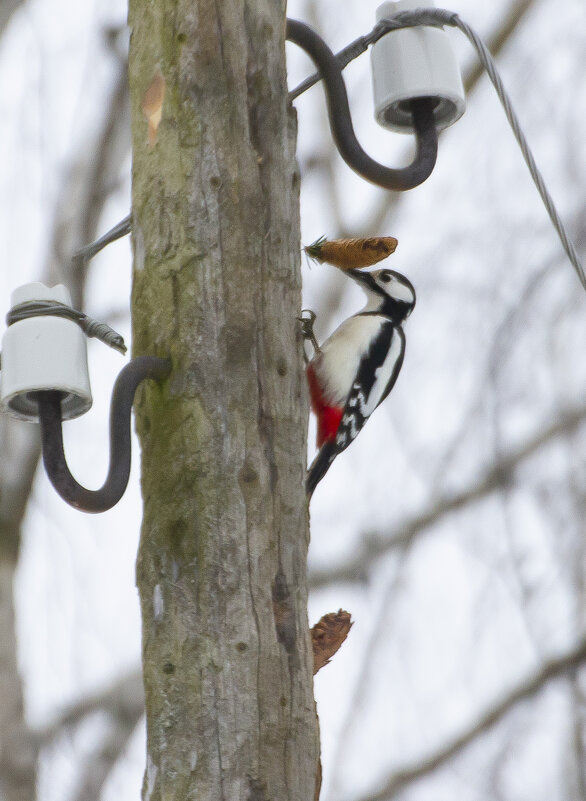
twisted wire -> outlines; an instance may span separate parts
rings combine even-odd
[[[368,35],[357,39],[352,42],[336,54],[335,57],[339,64],[341,71],[351,62],[367,50],[371,43]],[[289,92],[288,97],[289,101],[291,102],[322,79],[321,73],[317,72],[303,81],[293,90]]]
[[[20,321],[40,316],[56,316],[71,320],[77,324],[88,337],[97,339],[124,354],[127,349],[122,336],[105,323],[95,320],[84,313],[57,301],[46,300],[24,302],[15,306],[7,313],[6,319],[7,327]]]

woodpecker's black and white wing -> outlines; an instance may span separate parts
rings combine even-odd
[[[359,362],[358,369],[346,400],[342,417],[335,438],[324,443],[308,472],[306,488],[309,497],[323,477],[336,456],[349,446],[358,434],[369,417],[388,395],[395,383],[403,362],[405,347],[405,337],[401,327],[396,325],[387,317],[380,315],[374,315],[380,320],[379,328]]]
[[[388,319],[383,318],[378,336],[374,339],[369,350],[361,360],[358,372],[347,399],[342,419],[335,438],[337,453],[343,451],[355,438],[371,414],[389,394],[397,378],[404,358],[405,340],[402,329],[393,325]]]

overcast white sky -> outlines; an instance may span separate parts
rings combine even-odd
[[[386,532],[448,489],[465,487],[494,459],[554,418],[556,411],[584,401],[584,296],[545,213],[495,95],[486,81],[475,93],[461,122],[441,136],[438,164],[430,180],[407,196],[377,234],[397,236],[400,246],[387,265],[406,273],[418,289],[418,305],[407,325],[407,358],[396,389],[349,451],[337,460],[312,501],[311,567],[325,567],[351,554],[366,534]],[[577,437],[570,461],[566,447],[552,447],[529,463],[508,499],[490,498],[438,523],[407,550],[381,559],[368,584],[337,585],[311,596],[310,621],[344,606],[357,621],[340,654],[317,677],[326,801],[349,801],[374,789],[390,768],[416,758],[475,717],[475,711],[535,666],[543,656],[571,644],[583,622],[566,554],[584,526],[567,504],[561,528],[543,514],[543,492],[572,475],[583,488],[584,440]],[[60,706],[102,686],[140,663],[140,619],[133,572],[140,520],[136,449],[129,491],[115,510],[92,518],[67,507],[39,475],[28,517],[16,592],[20,652],[28,716],[35,725],[49,720]],[[16,14],[0,43],[0,96],[2,100],[0,195],[0,315],[9,310],[11,290],[41,274],[63,171],[97,122],[114,69],[101,30],[125,22],[125,4],[117,1],[31,0]],[[586,10],[581,0],[539,0],[498,61],[544,176],[571,232],[583,212],[586,165]],[[503,799],[566,800],[561,779],[567,698],[557,685],[540,697],[538,719],[508,721],[453,770],[418,785],[405,799],[487,799],[488,775],[505,741],[515,756],[499,767],[498,784]],[[99,486],[106,471],[107,410],[113,379],[124,363],[119,355],[92,341],[89,348],[94,404],[91,414],[66,426],[66,450],[74,475],[86,485]],[[89,282],[86,311],[97,318],[116,314],[116,326],[128,340],[129,244],[125,239],[96,260]],[[372,119],[369,57],[365,54],[346,71],[356,130],[367,151],[390,164],[405,158],[406,138],[378,130]],[[335,51],[373,26],[376,2],[319,0],[320,30]],[[96,721],[46,755],[40,779],[41,801],[64,799],[84,749],[94,736]],[[383,196],[335,160],[340,213],[347,230],[360,237]],[[301,194],[303,243],[337,232],[329,185],[318,171],[307,175]],[[298,101],[300,166],[324,148],[323,95],[316,87]],[[144,762],[144,732],[140,726],[126,757],[110,780],[103,801],[138,797]],[[303,264],[304,304],[320,312],[325,295],[348,280],[331,268]],[[482,34],[490,32],[509,4],[459,0],[450,6]],[[129,159],[99,227],[105,231],[129,211]],[[360,292],[351,287],[326,330],[360,306]],[[293,86],[312,69],[308,61],[288,46]],[[463,67],[473,62],[473,52],[460,33],[449,34]],[[340,739],[356,683],[360,689],[350,731]],[[290,2],[288,15],[306,19],[304,2]],[[375,643],[368,668],[363,665],[364,652]]]

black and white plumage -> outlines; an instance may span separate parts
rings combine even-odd
[[[367,296],[367,303],[364,309],[343,322],[314,355],[307,369],[312,408],[318,418],[318,443],[321,447],[309,470],[306,485],[307,495],[311,495],[333,461],[356,437],[372,413],[388,395],[395,383],[402,365],[405,351],[405,336],[401,325],[414,308],[416,300],[415,290],[407,278],[393,270],[382,269],[369,273],[355,270],[346,272],[363,288]]]

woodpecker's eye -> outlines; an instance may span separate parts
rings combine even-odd
[[[389,272],[382,272],[380,276],[381,280],[386,283],[387,283],[391,280],[392,276]]]

